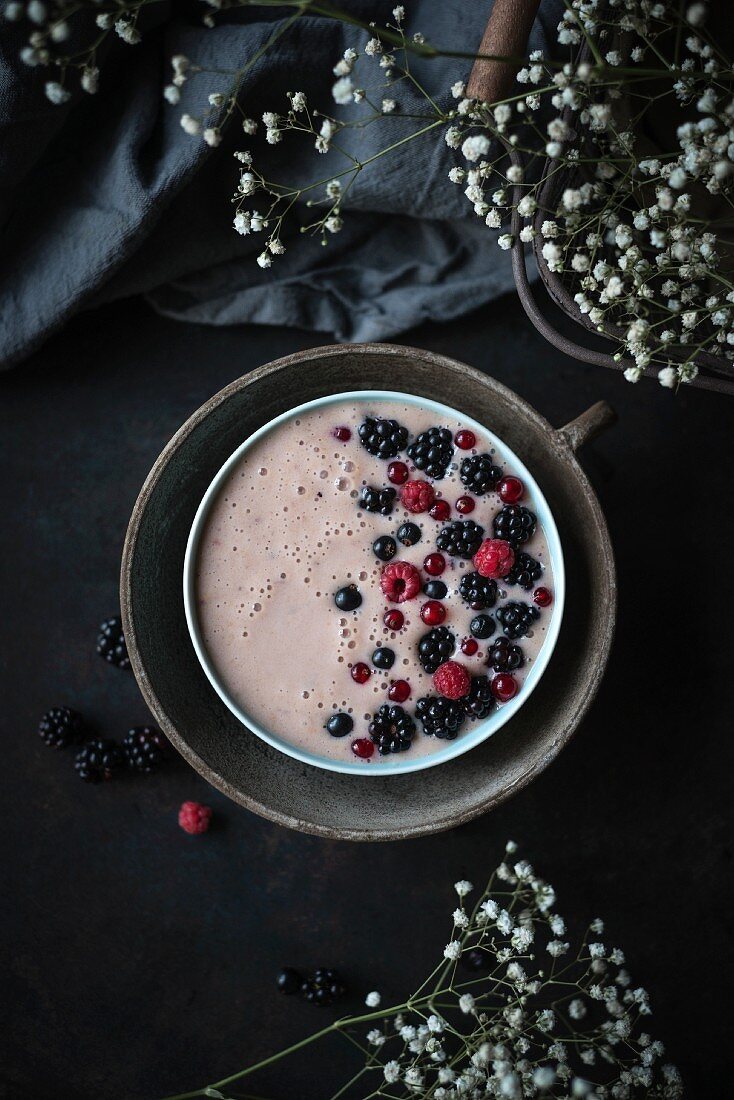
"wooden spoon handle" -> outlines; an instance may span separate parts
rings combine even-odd
[[[482,40],[479,53],[492,55],[522,57],[525,53],[530,32],[540,4],[540,0],[495,0]],[[512,86],[518,67],[517,63],[502,61],[478,60],[474,63],[467,86],[467,96],[488,103],[493,103],[505,98]]]

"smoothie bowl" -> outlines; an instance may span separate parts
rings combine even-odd
[[[316,398],[279,415],[246,438],[218,471],[201,501],[189,535],[184,562],[184,606],[195,652],[212,687],[238,721],[268,744],[298,761],[331,771],[366,777],[413,772],[447,762],[480,744],[507,723],[531,695],[548,663],[560,631],[566,587],[560,538],[550,508],[530,471],[497,436],[467,415],[437,401],[388,390],[359,390]]]

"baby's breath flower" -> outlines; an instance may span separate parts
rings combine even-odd
[[[365,998],[365,1004],[372,1009],[378,1007],[381,1001],[381,994],[377,991],[370,991]]]
[[[201,131],[201,122],[187,113],[184,113],[180,119],[180,125],[188,135],[198,135]]]
[[[454,886],[455,891],[460,898],[467,896],[474,888],[472,883],[465,879],[463,879],[456,882]]]
[[[452,941],[444,948],[444,957],[449,960],[454,961],[460,957],[461,953],[461,944],[457,941]]]

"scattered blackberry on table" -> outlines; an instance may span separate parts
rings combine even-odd
[[[166,738],[160,730],[154,727],[143,726],[130,729],[122,742],[123,752],[129,768],[138,773],[149,773],[154,771],[165,758],[167,747]]]
[[[491,969],[494,964],[494,954],[489,950],[484,950],[480,948],[475,948],[463,952],[461,956],[461,963],[467,970],[477,972]]]
[[[493,527],[495,536],[499,539],[503,539],[515,548],[529,540],[535,532],[536,526],[536,516],[528,509],[521,505],[506,505],[494,516]]]
[[[372,663],[376,669],[387,670],[391,668],[395,661],[395,654],[393,650],[388,647],[380,646],[374,650],[372,657]]]
[[[464,458],[460,468],[460,478],[463,484],[475,495],[480,496],[495,489],[503,475],[503,470],[495,464],[490,454],[484,453]]]
[[[114,774],[123,768],[125,764],[125,757],[119,744],[115,741],[104,739],[95,739],[84,746],[76,756],[75,767],[79,776],[84,782],[97,783],[110,780]]]
[[[406,522],[399,527],[396,534],[397,539],[403,546],[411,546],[416,544],[420,541],[422,534],[420,527],[412,522]]]
[[[362,596],[356,584],[352,583],[341,588],[335,593],[334,598],[335,605],[341,610],[346,612],[356,610],[362,603]]]
[[[379,458],[386,459],[393,458],[406,447],[408,439],[408,431],[395,420],[367,417],[357,430],[362,444],[369,453]]]
[[[524,655],[520,646],[512,643],[508,638],[502,636],[494,641],[488,652],[487,665],[493,668],[497,673],[505,673],[515,671],[524,664]]]
[[[407,452],[416,467],[424,472],[433,479],[443,479],[453,458],[454,449],[451,431],[446,428],[432,427],[418,435],[415,441],[407,448]]]
[[[421,637],[418,646],[418,652],[419,660],[424,670],[431,675],[447,660],[451,657],[455,650],[456,644],[455,636],[447,627],[439,626],[429,631]]]
[[[374,715],[368,729],[371,739],[376,745],[381,755],[406,751],[410,748],[416,729],[414,720],[405,711],[401,706],[384,704]]]
[[[352,731],[354,723],[352,717],[348,714],[344,712],[338,712],[331,715],[325,724],[325,728],[331,736],[339,738],[347,735]]]
[[[358,501],[358,506],[368,512],[389,515],[392,511],[396,496],[396,489],[389,487],[379,489],[369,486],[364,486],[361,491]]]
[[[484,577],[479,573],[475,571],[463,574],[459,586],[459,593],[462,599],[468,603],[473,610],[483,610],[494,606],[497,599],[497,582],[493,579]]]
[[[300,973],[291,967],[284,967],[280,972],[277,979],[277,984],[278,990],[286,995],[292,995],[300,991],[303,983],[303,979]]]
[[[54,706],[43,715],[38,727],[38,733],[46,744],[57,749],[63,749],[70,745],[82,743],[88,735],[88,731],[82,718],[77,712],[67,706]]]
[[[321,1006],[327,1006],[344,996],[346,989],[345,984],[336,970],[328,968],[318,968],[311,977],[303,979],[301,983],[301,994],[306,1001]]]
[[[418,699],[416,706],[416,716],[422,724],[424,734],[428,736],[434,736],[440,739],[452,740],[456,738],[465,720],[466,716],[462,703],[438,696],[428,696]]]
[[[472,619],[470,625],[470,632],[474,637],[482,640],[490,638],[495,631],[496,627],[495,621],[491,615],[479,614]]]
[[[530,555],[524,552],[518,552],[515,557],[515,561],[510,571],[503,579],[507,584],[519,586],[525,589],[531,589],[541,576],[543,571],[542,565]]]
[[[495,702],[491,689],[491,683],[489,677],[482,675],[471,677],[471,685],[469,693],[461,699],[461,704],[467,717],[478,720],[484,720],[494,708]]]
[[[520,601],[509,601],[496,611],[496,616],[507,638],[515,639],[526,635],[531,628],[535,620],[539,619],[540,613],[537,608]]]
[[[374,542],[372,548],[375,555],[380,561],[390,561],[394,556],[397,550],[397,545],[395,540],[390,536],[380,536]]]
[[[469,520],[462,520],[449,523],[438,534],[436,542],[439,549],[455,557],[469,559],[475,554],[482,542],[484,534],[484,529],[473,521]]]
[[[97,653],[109,663],[121,669],[130,669],[131,665],[123,632],[121,618],[120,616],[115,616],[106,620],[100,625],[96,647]]]
[[[424,584],[423,591],[431,600],[441,600],[445,599],[448,593],[448,589],[445,583],[439,580],[430,580]]]

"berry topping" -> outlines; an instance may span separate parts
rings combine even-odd
[[[477,572],[463,574],[459,586],[459,593],[462,599],[469,603],[473,610],[481,610],[495,606],[497,596],[497,585],[495,580],[483,576]]]
[[[155,727],[143,726],[130,729],[123,740],[123,751],[129,768],[138,773],[151,773],[164,761],[169,744],[162,732]]]
[[[509,601],[496,611],[496,616],[506,636],[512,640],[526,635],[533,625],[533,621],[539,618],[540,613],[537,608],[520,601]]]
[[[96,647],[97,653],[109,663],[121,669],[130,669],[130,662],[123,632],[120,616],[115,616],[106,620],[100,625]]]
[[[439,666],[449,659],[455,651],[456,642],[455,637],[449,629],[443,626],[439,626],[432,629],[420,639],[418,647],[418,654],[421,665],[428,674],[433,674]]]
[[[387,670],[391,668],[395,661],[395,654],[393,650],[387,647],[379,646],[374,651],[372,655],[372,662],[375,668],[383,670]]]
[[[471,676],[471,684],[469,692],[462,700],[462,705],[467,716],[473,719],[482,720],[487,717],[494,707],[494,698],[490,680],[486,675]]]
[[[471,430],[463,429],[456,432],[455,439],[456,446],[463,450],[470,450],[476,445],[476,436]]]
[[[400,679],[391,683],[388,692],[388,697],[392,702],[399,703],[405,702],[409,697],[411,693],[410,685],[407,681]]]
[[[390,482],[397,485],[402,485],[408,480],[409,474],[408,466],[403,461],[394,461],[389,463],[387,470],[387,477]]]
[[[495,489],[503,474],[502,469],[494,464],[492,456],[488,452],[463,459],[460,470],[460,479],[469,491],[479,496]]]
[[[375,744],[368,738],[359,738],[352,742],[351,747],[353,754],[361,759],[367,759],[371,758],[375,750]]]
[[[486,639],[492,636],[496,628],[494,620],[491,615],[484,614],[480,614],[471,619],[470,632],[475,638]]]
[[[520,505],[506,505],[494,518],[493,523],[494,533],[497,538],[505,540],[516,548],[529,540],[535,532],[536,526],[536,517],[530,510]]]
[[[488,652],[487,665],[497,672],[505,673],[514,671],[521,667],[524,662],[524,656],[521,648],[503,636],[494,641]]]
[[[331,715],[325,724],[325,728],[331,736],[338,738],[344,737],[352,732],[354,723],[352,717],[348,714],[344,712],[338,712]]]
[[[452,659],[442,664],[436,671],[433,677],[433,682],[436,689],[441,695],[449,699],[456,700],[466,695],[470,691],[471,678],[465,667]]]
[[[416,729],[413,719],[398,705],[389,705],[385,704],[374,714],[368,728],[371,739],[376,745],[381,755],[406,751],[410,748]]]
[[[419,434],[415,441],[408,447],[407,452],[416,467],[434,479],[441,479],[445,476],[452,459],[454,451],[451,431],[446,428],[433,427]]]
[[[451,508],[449,502],[443,499],[440,499],[435,501],[429,510],[429,514],[435,521],[443,522],[448,519],[451,513]]]
[[[466,495],[457,499],[455,503],[456,511],[462,514],[469,514],[475,509],[476,503],[472,497]]]
[[[288,967],[284,967],[280,972],[277,979],[277,986],[278,990],[286,995],[292,995],[296,993],[300,990],[303,980],[300,974],[295,969]]]
[[[408,438],[408,431],[395,420],[367,417],[360,426],[358,432],[361,443],[369,453],[382,459],[393,458],[406,447]]]
[[[443,528],[442,528],[437,537],[437,545],[439,549],[444,551],[455,557],[469,559],[476,553],[480,546],[484,535],[484,529],[470,520],[453,521]]]
[[[435,600],[430,600],[422,606],[420,614],[423,621],[430,626],[438,626],[445,620],[446,614],[446,610],[442,603]]]
[[[430,576],[437,576],[443,573],[446,566],[446,562],[444,556],[439,553],[431,553],[424,559],[423,568]]]
[[[122,750],[116,741],[104,739],[95,739],[85,745],[76,756],[75,767],[80,778],[85,782],[96,784],[105,781],[109,781],[113,775],[124,767],[125,759]]]
[[[479,648],[478,643],[474,638],[464,638],[460,644],[460,648],[463,653],[468,656],[472,656],[476,654]]]
[[[372,549],[375,555],[379,560],[387,562],[393,558],[397,550],[397,542],[390,536],[381,536],[374,541]]]
[[[89,734],[81,716],[71,708],[64,706],[57,706],[52,708],[43,715],[38,727],[38,733],[46,744],[57,749],[62,749],[70,745],[81,743]]]
[[[345,426],[337,426],[332,431],[332,436],[342,442],[346,442],[350,440],[352,434],[351,429]]]
[[[523,551],[516,552],[514,564],[508,573],[503,579],[508,584],[516,584],[525,589],[530,589],[541,577],[543,570],[541,563]]]
[[[499,674],[492,679],[491,684],[492,693],[499,702],[503,703],[508,701],[514,697],[518,689],[517,683],[513,676],[509,674]]]
[[[178,818],[178,824],[184,831],[192,835],[200,835],[208,831],[212,817],[212,808],[193,801],[185,801],[180,808]]]
[[[462,705],[450,699],[428,695],[418,700],[416,706],[416,716],[422,724],[424,734],[442,739],[451,740],[455,739],[466,718]]]
[[[434,502],[435,492],[433,488],[428,482],[420,480],[406,482],[401,491],[401,502],[409,512],[416,514],[426,512]]]
[[[512,476],[505,476],[499,483],[497,487],[497,491],[500,498],[504,504],[514,504],[522,499],[525,490],[523,482],[519,478]]]
[[[553,597],[551,592],[546,587],[538,587],[533,593],[533,600],[536,605],[543,608],[548,606],[552,603]]]
[[[411,546],[417,544],[420,540],[422,536],[421,529],[414,523],[410,522],[406,522],[399,527],[396,536],[398,541],[405,546]]]
[[[441,600],[445,599],[448,593],[448,589],[445,583],[439,580],[430,580],[423,585],[423,593],[433,600]]]
[[[301,995],[307,1002],[322,1006],[327,1006],[344,996],[346,989],[342,980],[335,969],[324,968],[318,968],[312,977],[304,979],[301,985]]]
[[[359,684],[363,684],[367,682],[371,675],[371,671],[368,665],[363,662],[357,662],[350,668],[350,675],[355,682]]]
[[[508,542],[499,538],[494,539],[485,539],[475,554],[473,560],[476,569],[483,577],[495,579],[505,577],[514,564],[515,556],[514,551]]]
[[[386,628],[392,631],[398,631],[404,626],[404,616],[402,612],[397,609],[388,609],[383,616],[383,622]]]
[[[409,563],[396,560],[383,568],[380,580],[380,586],[383,593],[388,600],[399,603],[415,598],[421,587],[420,575],[416,567]]]
[[[361,491],[358,501],[358,506],[368,512],[389,515],[392,511],[396,496],[396,490],[390,487],[379,489],[369,486],[364,486]]]
[[[341,588],[335,593],[334,600],[335,604],[340,610],[348,612],[355,610],[362,604],[362,596],[355,584],[350,584]]]

